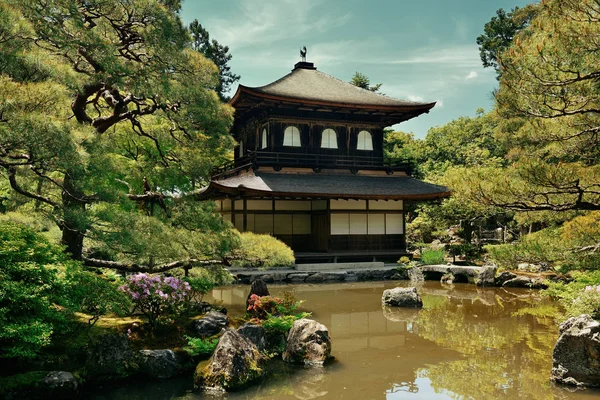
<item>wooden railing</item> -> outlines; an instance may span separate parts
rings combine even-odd
[[[377,157],[353,156],[330,155],[324,154],[307,154],[278,152],[254,151],[243,157],[217,168],[213,169],[213,175],[219,175],[226,171],[241,167],[250,165],[254,168],[258,168],[266,166],[277,168],[288,167],[304,167],[316,169],[348,169],[352,171],[365,170],[384,170],[391,174],[392,173],[398,171],[404,172],[410,175],[412,172],[411,164],[402,162],[398,163],[384,163],[382,159]]]

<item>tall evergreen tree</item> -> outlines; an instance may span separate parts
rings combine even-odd
[[[229,47],[222,45],[214,39],[211,40],[209,33],[197,20],[194,20],[189,27],[193,39],[192,44],[193,49],[201,53],[218,67],[220,75],[218,83],[215,89],[222,101],[228,101],[229,97],[227,95],[232,85],[241,79],[239,75],[234,74],[228,64],[232,57],[229,53]]]
[[[484,33],[477,37],[476,41],[479,46],[480,56],[484,67],[491,67],[495,69],[497,73],[498,80],[502,73],[498,60],[499,56],[511,45],[515,35],[529,25],[530,21],[535,15],[537,8],[535,5],[529,5],[523,8],[516,7],[507,13],[504,9],[498,9],[495,16],[484,26]]]

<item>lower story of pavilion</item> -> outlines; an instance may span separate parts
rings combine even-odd
[[[358,172],[354,173],[334,170],[315,172],[311,169],[285,169],[273,171],[238,169],[212,179],[209,185],[198,193],[198,200],[214,200],[217,205],[217,211],[239,231],[273,235],[291,247],[298,263],[378,261],[397,261],[400,256],[406,255],[405,218],[405,201],[422,201],[446,197],[450,194],[446,188],[417,180],[402,174],[389,175],[384,171]]]
[[[395,261],[401,256],[406,254],[404,204],[403,200],[307,199],[276,199],[245,198],[216,200],[217,208],[225,220],[230,222],[241,232],[251,232],[272,235],[287,244],[294,251],[297,262],[388,261]]]

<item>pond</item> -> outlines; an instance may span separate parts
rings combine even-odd
[[[270,286],[271,294],[280,295],[285,291],[293,291],[297,298],[306,300],[302,308],[313,313],[311,317],[329,327],[335,361],[322,368],[291,367],[279,361],[271,365],[268,378],[244,391],[225,395],[226,399],[385,399],[389,400],[405,398],[438,399],[470,398],[479,399],[507,398],[548,399],[575,399],[600,398],[600,389],[575,390],[551,384],[548,378],[552,366],[551,353],[557,338],[557,326],[549,315],[556,305],[533,291],[519,289],[481,288],[467,284],[444,285],[428,281],[418,288],[424,300],[424,309],[381,308],[382,290],[398,286],[409,286],[408,282],[379,282],[309,285]],[[192,376],[173,380],[99,389],[90,399],[204,399],[212,396],[192,391]],[[233,286],[213,290],[211,297],[229,308],[229,315],[241,315],[249,286]]]

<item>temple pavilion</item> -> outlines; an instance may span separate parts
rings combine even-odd
[[[385,162],[383,148],[384,128],[429,112],[436,104],[399,100],[360,88],[321,72],[310,62],[302,61],[297,63],[291,73],[265,86],[257,87],[240,86],[230,103],[235,109],[235,118],[231,133],[237,141],[234,161],[214,171],[209,185],[201,191],[198,198],[215,200],[219,212],[239,230],[272,235],[286,243],[294,250],[297,262],[394,261],[406,254],[405,221],[404,213],[406,202],[439,199],[450,195],[446,188],[412,178],[409,166],[400,164],[392,165]]]

